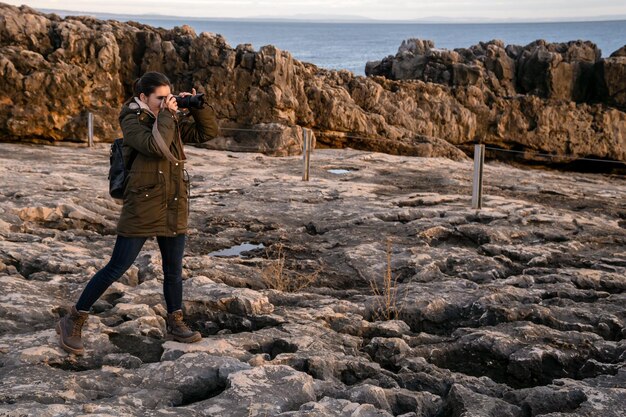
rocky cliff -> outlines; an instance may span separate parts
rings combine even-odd
[[[586,41],[576,41],[552,44],[539,40],[525,46],[511,45],[506,46],[500,41],[496,40],[466,48],[451,50],[437,49],[432,41],[410,39],[402,42],[396,55],[387,57],[380,61],[374,61],[366,63],[366,74],[370,76],[380,75],[393,80],[421,80],[455,87],[466,86],[475,86],[496,96],[505,97],[519,95],[531,95],[545,98],[593,104],[602,103],[622,110],[626,110],[626,92],[623,79],[626,71],[626,53],[622,47],[608,58],[601,58],[601,52],[594,43]]]
[[[0,5],[0,136],[3,140],[30,141],[86,140],[86,112],[95,112],[96,140],[107,141],[119,135],[116,116],[120,103],[130,95],[131,82],[148,69],[167,73],[180,91],[194,87],[208,95],[221,120],[222,136],[207,146],[244,150],[255,150],[277,155],[298,153],[302,139],[296,125],[316,129],[318,144],[331,147],[349,147],[408,155],[465,157],[455,146],[480,142],[503,148],[550,153],[557,157],[553,162],[567,162],[581,156],[626,161],[626,115],[623,111],[623,56],[598,61],[597,48],[587,42],[568,48],[538,42],[534,47],[506,47],[496,42],[478,46],[465,53],[435,50],[428,42],[404,44],[399,53],[405,57],[368,66],[370,72],[385,76],[361,77],[346,71],[328,71],[293,59],[289,53],[267,45],[256,51],[249,45],[229,46],[221,35],[206,33],[196,34],[188,25],[168,31],[139,24],[42,14],[28,8]],[[593,76],[604,79],[606,90],[585,89],[583,80]],[[423,62],[426,52],[438,58],[428,59],[421,74],[409,61]],[[241,132],[232,128],[259,129],[267,133]],[[524,157],[535,160],[531,151]],[[419,78],[408,80],[388,79],[393,78]]]

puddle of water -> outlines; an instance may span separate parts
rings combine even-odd
[[[250,242],[246,242],[232,247],[209,253],[208,256],[221,257],[226,257],[241,256],[242,252],[249,251],[255,249],[261,249],[265,247],[262,243],[257,245],[249,243]]]
[[[334,174],[339,175],[347,174],[352,172],[352,170],[342,169],[328,169],[327,171],[330,173]]]

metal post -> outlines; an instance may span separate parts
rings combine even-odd
[[[474,167],[473,182],[472,205],[472,209],[482,209],[483,184],[483,173],[484,161],[485,145],[475,145],[474,152]]]
[[[93,147],[94,144],[93,139],[94,128],[93,121],[94,123],[93,113],[89,112],[88,115],[88,147]]]
[[[310,164],[311,144],[311,135],[306,128],[302,127],[303,137],[303,174],[302,181],[309,181]]]

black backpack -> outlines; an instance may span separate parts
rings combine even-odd
[[[126,185],[129,170],[136,156],[136,151],[132,151],[128,166],[128,167],[124,165],[124,160],[122,150],[123,138],[118,138],[111,144],[110,157],[110,165],[108,178],[109,180],[109,193],[113,198],[122,199]]]

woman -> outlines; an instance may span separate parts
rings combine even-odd
[[[123,105],[119,118],[123,134],[123,153],[126,166],[130,167],[123,198],[123,205],[117,228],[118,234],[111,258],[108,264],[91,278],[70,313],[61,318],[56,327],[61,346],[70,353],[83,354],[84,349],[81,337],[81,329],[93,304],[113,282],[120,278],[133,263],[147,238],[155,235],[161,252],[164,277],[163,288],[167,309],[167,333],[177,341],[189,343],[201,340],[200,332],[191,331],[183,321],[182,306],[182,264],[188,215],[189,182],[184,166],[183,142],[204,142],[216,136],[218,130],[214,111],[208,106],[188,109],[193,119],[179,116],[176,99],[171,93],[171,83],[165,75],[157,72],[147,72],[134,84],[134,96]],[[195,95],[195,89],[190,93],[181,93],[180,96]]]

